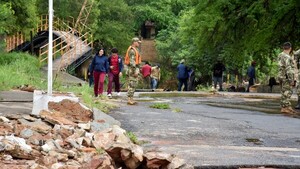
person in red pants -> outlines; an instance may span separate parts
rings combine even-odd
[[[122,76],[123,64],[122,58],[118,55],[118,51],[117,48],[113,48],[111,51],[112,54],[111,55],[108,59],[109,67],[108,80],[109,78],[108,87],[107,93],[109,98],[112,98],[112,85],[114,82],[115,86],[115,92],[117,92],[118,97],[120,94],[120,77]]]
[[[98,53],[95,56],[92,61],[91,66],[91,72],[93,72],[94,80],[94,93],[95,97],[99,97],[98,96],[103,94],[103,89],[105,77],[108,72],[109,66],[108,62],[108,58],[104,55],[104,50],[102,49],[100,49]]]

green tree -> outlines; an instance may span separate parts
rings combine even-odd
[[[15,23],[13,15],[14,15],[14,10],[13,12],[12,7],[10,3],[6,2],[0,2],[0,31],[0,35],[7,33],[8,33],[14,28],[12,28],[14,24],[12,23]]]
[[[62,19],[69,19],[74,18],[74,20],[77,19],[78,16],[84,1],[85,0],[75,0],[77,1],[71,0],[53,0],[53,2],[54,16],[59,18]],[[48,15],[49,7],[48,1],[44,0],[37,0],[37,4],[38,12],[39,15]]]
[[[3,8],[8,7],[2,11],[1,9],[1,15],[3,14],[7,16],[6,23],[4,23],[9,25],[10,26],[6,26],[6,32],[9,33],[13,33],[17,31],[20,31],[25,32],[34,27],[38,20],[37,21],[36,8],[36,0],[4,0],[0,3]]]
[[[236,74],[241,76],[245,74],[245,70],[253,59],[258,62],[258,72],[259,76],[263,77],[267,74],[274,73],[274,66],[273,62],[277,55],[278,47],[285,41],[290,41],[298,47],[300,41],[296,38],[299,36],[299,5],[296,0],[289,1],[279,0],[274,1],[262,0],[255,1],[229,0],[228,1],[220,0],[213,1],[209,0],[198,1],[192,0],[192,4],[185,10],[181,10],[181,14],[177,21],[179,27],[158,33],[159,40],[166,41],[168,45],[160,43],[158,45],[159,52],[166,57],[171,57],[173,64],[178,62],[181,57],[191,61],[191,65],[194,65],[202,75],[209,75],[212,66],[216,59],[222,57],[230,73]],[[178,52],[172,52],[172,48],[175,43]],[[176,44],[173,40],[177,41]]]
[[[103,0],[99,0],[99,2],[95,8],[99,9],[100,11],[98,16],[96,16],[96,20],[92,27],[95,41],[99,41],[98,48],[103,47],[107,49],[112,47],[116,47],[121,51],[118,53],[124,53],[130,43],[130,39],[134,36],[133,29],[132,13],[128,5],[122,0],[115,0],[111,1]]]

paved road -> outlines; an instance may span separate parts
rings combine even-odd
[[[139,102],[138,106],[126,106],[126,100],[125,93],[121,93],[123,97],[111,100],[120,104],[120,108],[113,111],[110,115],[120,121],[124,129],[134,132],[140,140],[145,140],[151,142],[143,145],[147,149],[155,149],[176,154],[183,158],[188,162],[196,166],[241,165],[300,165],[300,119],[291,117],[284,116],[278,113],[279,108],[278,103],[279,94],[243,94],[223,93],[217,97],[213,97],[208,94],[198,93],[190,93],[184,96],[198,96],[196,97],[174,97],[182,94],[175,93],[163,94],[167,97],[147,97],[139,98]],[[33,96],[32,93],[16,91],[11,92],[0,92],[0,114],[23,113],[31,113]],[[163,110],[150,108],[149,106],[158,102],[170,104],[171,109]]]
[[[150,98],[139,98],[139,102],[138,106],[127,106],[125,99],[121,101],[115,100],[120,103],[120,108],[113,111],[110,115],[121,122],[122,126],[125,130],[134,132],[140,140],[151,141],[143,146],[148,149],[156,149],[176,154],[183,158],[188,162],[197,166],[220,165],[299,165],[300,169],[300,119],[281,115],[279,112],[278,100],[274,99],[279,97],[262,97],[258,99],[252,98],[243,98],[236,95],[226,95],[215,97],[176,97]],[[170,104],[171,109],[163,110],[150,108],[149,106],[158,102]]]
[[[29,92],[21,91],[1,91],[0,94],[0,117],[1,115],[18,114],[30,114],[32,111],[33,93]]]

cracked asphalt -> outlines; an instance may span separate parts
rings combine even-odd
[[[126,100],[116,99],[112,101],[119,102],[120,108],[116,109],[109,114],[122,123],[121,127],[136,134],[139,139],[148,142],[142,146],[148,149],[154,149],[176,154],[180,157],[185,159],[187,162],[196,166],[205,166],[262,165],[283,166],[281,165],[294,166],[300,166],[300,121],[299,117],[293,117],[285,116],[279,113],[279,100],[272,98],[248,98],[232,95],[205,96],[199,97],[173,97],[167,95],[163,97],[137,97],[138,105],[134,106],[130,106],[126,105]],[[151,105],[157,103],[165,103],[170,105],[171,109],[158,109],[150,108]]]

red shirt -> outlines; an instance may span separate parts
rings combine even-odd
[[[116,75],[117,74],[119,74],[119,63],[118,56],[116,55],[115,55],[111,56],[111,58],[110,65],[108,66],[113,66],[113,69],[110,69],[112,73]]]
[[[144,78],[148,76],[150,76],[151,72],[151,66],[147,64],[143,66],[141,72]]]

